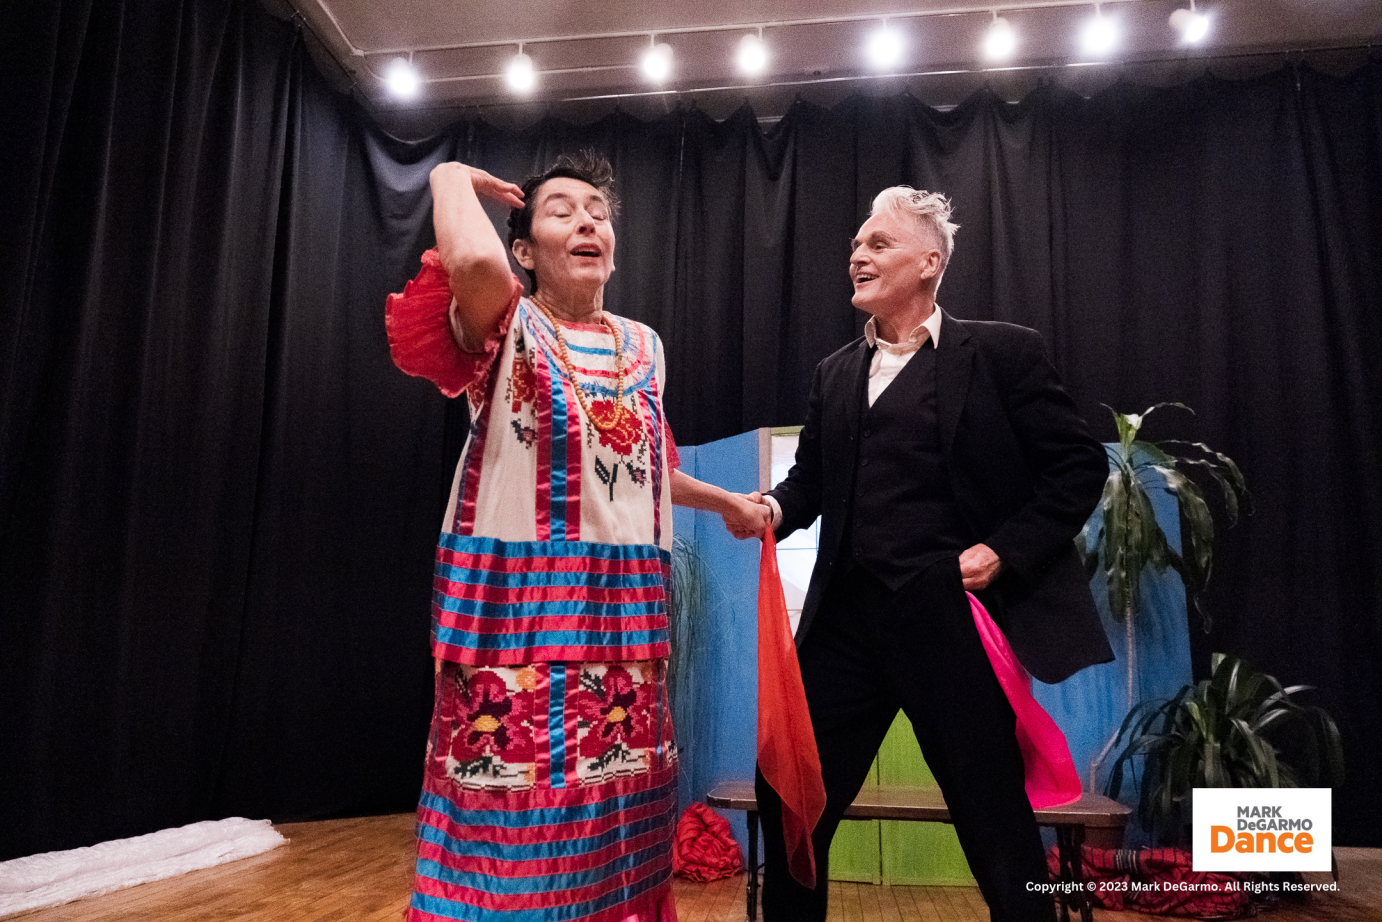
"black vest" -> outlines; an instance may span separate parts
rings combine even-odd
[[[956,555],[974,543],[954,497],[940,443],[936,401],[937,390],[935,350],[929,343],[922,346],[869,408],[865,391],[859,434],[854,490],[842,551],[895,591],[916,574],[941,558]]]

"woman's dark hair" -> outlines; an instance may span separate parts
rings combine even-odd
[[[529,238],[531,231],[536,190],[544,183],[555,178],[571,178],[591,185],[604,196],[608,204],[611,219],[618,214],[619,201],[614,188],[614,175],[612,166],[606,157],[592,150],[584,150],[574,155],[561,155],[545,172],[527,178],[521,185],[524,196],[524,207],[512,209],[509,214],[507,241],[510,251],[516,240]],[[530,280],[531,291],[536,292],[538,285],[535,274],[530,270],[524,269]]]

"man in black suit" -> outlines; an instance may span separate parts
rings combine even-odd
[[[1107,474],[1106,457],[1060,384],[1036,331],[1008,324],[955,320],[934,302],[956,231],[945,196],[896,187],[881,192],[854,242],[849,264],[855,307],[872,315],[862,337],[825,359],[816,369],[794,466],[785,480],[765,497],[779,539],[821,517],[819,552],[795,638],[827,795],[827,806],[814,834],[818,886],[807,891],[788,873],[778,797],[759,775],[757,793],[765,837],[764,922],[825,920],[829,846],[844,810],[856,795],[899,707],[909,716],[928,765],[942,788],[962,846],[994,920],[1054,920],[1054,903],[1029,885],[1048,880],[1041,842],[1026,790],[1013,713],[985,655],[964,593],[979,595],[1029,671],[1044,682],[1058,682],[1083,667],[1113,659],[1072,542],[1097,502]]]

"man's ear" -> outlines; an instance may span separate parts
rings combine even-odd
[[[938,249],[928,250],[923,258],[920,265],[920,279],[924,281],[935,278],[939,275],[941,266],[941,255]]]
[[[535,266],[535,262],[532,255],[532,249],[529,241],[524,238],[519,238],[514,241],[511,248],[513,254],[520,267],[531,271]]]

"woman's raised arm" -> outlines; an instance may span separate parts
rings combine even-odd
[[[462,349],[476,351],[499,322],[512,296],[513,285],[507,251],[480,203],[478,196],[484,195],[511,207],[523,207],[523,193],[517,185],[497,179],[484,171],[455,162],[438,164],[430,174],[438,254],[448,277],[449,288],[455,300],[455,319],[459,323]]]

